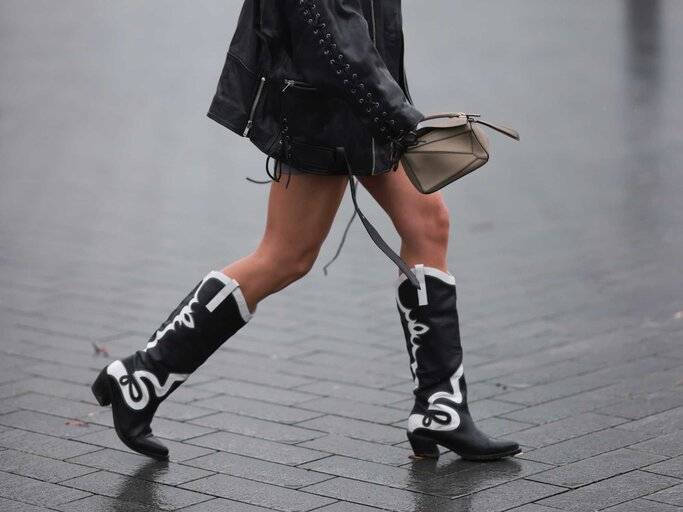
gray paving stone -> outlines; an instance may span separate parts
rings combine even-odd
[[[680,512],[681,508],[647,499],[640,499],[633,500],[604,509],[605,512]]]
[[[515,481],[555,467],[547,464],[524,460],[517,457],[503,459],[491,465],[472,462],[460,458],[452,452],[448,452],[441,455],[438,461],[430,460],[414,460],[402,467],[413,469],[412,478],[409,488],[420,492],[451,497],[463,496],[508,482]]]
[[[32,393],[28,393],[15,397],[4,399],[0,404],[5,403],[19,409],[25,409],[63,417],[69,419],[71,418],[88,419],[91,413],[96,412],[100,407],[97,405],[91,405],[84,403],[61,398]]]
[[[364,505],[396,511],[412,512],[416,510],[446,510],[445,506],[447,501],[441,498],[388,487],[365,482],[338,477],[333,479],[304,488],[307,492]]]
[[[683,429],[672,433],[659,436],[649,440],[634,444],[629,448],[638,450],[670,457],[681,455],[683,455]]]
[[[514,411],[505,414],[504,417],[518,421],[540,424],[548,423],[573,416],[577,414],[592,411],[601,407],[618,402],[621,400],[613,395],[607,394],[600,390],[596,391],[588,392],[548,402],[543,404]]]
[[[333,434],[328,436],[304,443],[302,443],[298,446],[309,448],[330,454],[334,454],[376,462],[384,464],[397,465],[404,464],[409,461],[409,456],[412,455],[412,451],[407,449],[373,443],[361,440]]]
[[[485,419],[479,420],[477,422],[478,427],[492,437],[498,437],[507,436],[533,426],[533,424],[505,418],[501,417],[490,417]]]
[[[205,435],[214,431],[214,429],[207,428],[185,422],[175,421],[158,417],[153,419],[152,426],[153,432],[159,437],[176,441],[190,440],[196,437]],[[106,416],[106,424],[109,425],[111,420],[110,413]],[[100,421],[101,416],[90,418],[94,421]]]
[[[411,482],[411,470],[407,468],[401,468],[393,466],[335,455],[330,457],[311,462],[300,466],[321,473],[374,483],[386,486],[407,489]]]
[[[510,512],[556,512],[558,509],[532,503],[524,505],[517,507],[510,509]]]
[[[536,405],[569,396],[600,388],[606,385],[604,380],[592,379],[590,375],[582,375],[580,376],[573,376],[534,386],[521,390],[514,391],[498,396],[501,400],[528,405]]]
[[[1,397],[4,390],[8,396],[31,392],[51,396],[55,396],[71,400],[75,400],[87,402],[92,402],[92,393],[89,386],[85,385],[48,378],[33,376],[26,374],[23,380],[16,382],[5,384],[0,392]]]
[[[589,372],[602,366],[603,363],[595,361],[586,361],[564,360],[557,362],[548,364],[521,372],[510,374],[497,379],[496,380],[512,389],[521,389],[528,388],[532,386],[549,382],[553,382],[563,378],[572,377]]]
[[[384,390],[376,389],[345,383],[326,381],[323,380],[310,383],[296,388],[295,389],[327,397],[331,397],[369,404],[385,405],[399,401],[407,398],[405,394]]]
[[[155,416],[168,419],[170,420],[183,421],[195,420],[206,416],[215,413],[215,411],[204,407],[199,407],[194,404],[181,403],[181,404],[167,400],[160,404],[160,405]]]
[[[502,415],[524,407],[516,404],[495,399],[483,399],[469,404],[470,411],[475,420],[481,420],[496,416]]]
[[[326,453],[305,447],[306,443],[296,446],[269,441],[227,432],[217,432],[189,440],[187,443],[223,451],[283,464],[296,465],[311,461],[326,456]]]
[[[382,509],[341,501],[320,508],[315,512],[377,512]]]
[[[476,512],[496,512],[506,510],[563,492],[564,488],[523,480],[517,480],[470,495],[458,498],[452,501],[452,505],[455,510],[461,509]]]
[[[635,420],[649,416],[678,407],[683,405],[683,394],[678,390],[667,390],[634,397],[630,400],[621,402],[598,410],[601,414],[605,414]]]
[[[613,428],[589,434],[535,450],[524,455],[524,458],[552,464],[567,464],[636,443],[650,436],[647,435]]]
[[[81,420],[76,421],[57,416],[31,411],[18,411],[0,416],[0,423],[4,425],[58,437],[73,438],[81,436],[85,434],[99,432],[107,429],[105,427]]]
[[[151,461],[149,465],[138,469],[138,473],[144,474],[146,478],[142,479],[120,475],[104,471],[97,472],[63,482],[62,485],[117,499],[121,499],[146,506],[154,507],[164,510],[172,510],[209,500],[211,496],[154,482],[155,473],[162,470],[156,461]]]
[[[176,389],[164,403],[170,402],[179,403],[191,403],[200,407],[202,405],[196,402],[218,396],[217,393],[210,391],[202,390],[194,386],[188,385],[186,384]]]
[[[36,506],[25,503],[4,498],[0,497],[0,509],[4,512],[46,512],[51,509],[49,509],[40,506]]]
[[[407,362],[407,354],[406,360],[399,363],[382,360],[370,360],[359,354],[344,357],[347,367],[347,373],[358,374],[359,378],[362,374],[371,373],[376,373],[391,376],[404,375],[409,378],[410,375]],[[342,357],[340,354],[323,351],[316,351],[309,354],[301,356],[296,358],[297,361],[309,364],[314,366],[338,368]]]
[[[31,432],[16,429],[0,433],[0,446],[56,459],[64,459],[80,455],[97,450],[98,448],[87,444]]]
[[[48,375],[53,379],[78,384],[91,386],[98,373],[90,369],[82,368],[71,365],[67,363],[37,363],[37,364],[23,367],[22,370],[25,374],[34,375],[41,378]]]
[[[196,402],[196,405],[207,408],[246,416],[271,421],[288,424],[295,423],[322,416],[323,413],[306,410],[292,406],[282,406],[264,402],[224,395],[220,395],[207,399]]]
[[[298,425],[304,427],[313,429],[332,434],[336,434],[378,443],[391,444],[402,442],[405,438],[405,429],[391,426],[381,425],[374,423],[331,415],[327,415],[322,417],[299,423]]]
[[[130,453],[130,450],[120,441],[113,428],[111,428],[103,431],[84,435],[80,437],[76,438],[77,441],[93,445],[93,449],[103,448],[103,447]],[[214,450],[200,447],[195,445],[185,443],[166,439],[163,439],[164,444],[169,448],[169,457],[172,462],[180,462],[215,452]]]
[[[295,405],[316,398],[316,396],[308,393],[258,384],[235,381],[223,378],[217,381],[212,381],[208,383],[198,385],[197,387],[204,390],[221,392],[227,395],[273,403],[280,405]]]
[[[308,401],[302,404],[299,407],[310,410],[374,423],[378,423],[388,425],[400,421],[407,421],[407,416],[410,410],[401,411],[380,405],[360,403],[354,400],[350,400],[328,397]]]
[[[264,512],[272,510],[236,501],[220,498],[216,498],[209,501],[181,509],[184,512]]]
[[[324,337],[315,336],[296,342],[296,346],[309,352],[325,351],[324,352],[359,358],[360,357],[369,360],[377,359],[386,360],[386,356],[390,353],[390,349],[376,345],[365,343],[355,343],[341,337],[334,337],[328,332]],[[407,354],[402,356],[407,360]]]
[[[620,449],[580,460],[573,463],[530,476],[529,479],[536,481],[573,488],[585,485],[644,467],[663,459],[663,457],[627,449]]]
[[[95,353],[89,340],[82,341],[83,351],[76,351],[67,349],[63,346],[55,347],[40,347],[26,354],[35,360],[49,362],[62,362],[74,366],[91,369],[95,371],[100,369],[110,363],[113,360]],[[98,337],[93,339],[100,339]]]
[[[683,483],[678,483],[680,484],[647,496],[647,499],[672,505],[678,507],[683,508]]]
[[[325,435],[325,433],[319,431],[257,419],[225,412],[222,412],[194,420],[192,423],[208,427],[212,429],[231,432],[239,434],[283,443],[294,444],[311,440]]]
[[[211,358],[202,368],[207,374],[222,378],[228,378],[232,380],[282,388],[293,388],[302,387],[314,381],[312,379],[299,375],[292,375],[280,372],[281,366],[277,361],[259,356],[231,353],[227,359],[229,371],[226,371],[226,363],[222,363]],[[222,394],[226,391],[225,383],[218,379],[213,379],[216,380],[213,390]]]
[[[135,453],[130,453],[109,449],[104,449],[100,451],[90,453],[69,459],[69,462],[89,467],[144,479],[146,474],[139,474],[140,470],[149,465],[149,458]],[[174,462],[160,464],[158,470],[150,473],[155,482],[171,485],[177,485],[215,474],[211,471],[208,471],[175,463]]]
[[[620,425],[620,428],[649,434],[653,436],[658,435],[666,435],[683,429],[683,407],[678,407],[673,409],[649,416],[642,419]]]
[[[71,478],[89,473],[93,471],[92,469],[53,459],[8,449],[0,452],[0,466],[3,471],[20,475],[47,482],[56,483]]]
[[[77,490],[59,485],[0,471],[0,496],[25,503],[47,507],[52,507],[88,496],[89,493]]]
[[[324,474],[313,471],[307,466],[293,467],[230,453],[220,452],[186,461],[185,464],[217,472],[248,479],[295,489],[331,478],[329,475]]]
[[[193,490],[251,504],[288,512],[308,511],[331,503],[334,501],[296,490],[280,487],[226,475],[220,474],[183,485],[182,487]]]
[[[571,511],[590,511],[602,509],[648,495],[666,488],[675,486],[679,480],[668,477],[637,471],[628,473],[611,478],[555,496],[541,500],[540,504]]]
[[[656,464],[654,464],[642,469],[649,472],[650,472],[678,478],[683,480],[683,457],[679,456]]]
[[[91,496],[68,503],[57,507],[56,509],[65,512],[91,512],[95,511],[100,512],[157,512],[162,509],[151,506],[147,506],[127,500],[125,496],[117,496],[117,498],[111,498],[106,496],[92,495]]]
[[[371,388],[380,389],[385,389],[400,382],[404,383],[409,382],[409,373],[403,369],[398,375],[404,374],[404,377],[398,377],[395,375],[378,372],[358,372],[350,371],[350,364],[344,367],[336,366],[317,365],[298,362],[289,361],[286,369],[282,371],[288,374],[302,375],[311,379],[317,379],[326,380],[354,385],[366,386]]]
[[[515,433],[515,440],[523,445],[537,448],[540,447],[553,444],[618,425],[626,422],[626,420],[609,416],[592,413],[585,413],[574,416],[521,431]]]

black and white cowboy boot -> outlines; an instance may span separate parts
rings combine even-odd
[[[229,338],[249,321],[251,315],[238,283],[221,272],[212,271],[198,284],[151,337],[146,347],[125,358],[113,362],[102,370],[92,386],[92,391],[100,405],[111,405],[115,429],[121,441],[133,450],[157,459],[168,460],[168,449],[152,433],[150,425],[159,404]]]
[[[404,275],[400,276],[397,285],[397,305],[404,330],[414,384],[415,403],[409,418],[407,436],[416,456],[434,458],[439,456],[438,444],[469,460],[493,460],[518,454],[521,450],[517,442],[491,439],[476,427],[468,409],[466,384],[464,375],[457,309],[455,280],[452,275],[434,268],[416,265],[413,270],[420,284],[419,290],[412,286]]]

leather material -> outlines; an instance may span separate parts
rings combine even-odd
[[[478,124],[486,126],[519,141],[519,135],[516,130],[496,124],[480,120],[476,114],[454,113],[427,115],[422,122],[441,119],[439,122],[420,127],[416,132],[417,142],[402,153],[401,161],[408,176],[415,187],[421,192],[427,194],[432,193],[483,166],[489,159],[489,139]]]
[[[91,389],[101,406],[111,404],[115,429],[120,439],[130,448],[140,453],[159,459],[167,459],[169,450],[152,434],[151,423],[160,403],[178,387],[231,336],[247,323],[251,316],[237,283],[219,272],[211,272],[186,296],[168,318],[150,338],[146,347],[125,358],[115,361],[103,369]]]
[[[489,460],[519,453],[519,445],[513,441],[495,440],[480,431],[475,425],[468,408],[466,383],[463,366],[463,358],[456,301],[456,289],[453,275],[425,266],[423,269],[414,268],[420,275],[424,274],[424,285],[426,295],[421,306],[418,293],[403,275],[397,284],[397,305],[405,335],[411,370],[415,384],[415,402],[408,421],[408,436],[414,449],[429,453],[415,453],[420,456],[438,456],[437,448],[430,449],[429,441],[444,446],[464,458],[476,460]]]
[[[266,154],[303,170],[323,172],[318,155],[306,153],[305,149],[345,147],[355,174],[375,174],[389,170],[391,142],[412,129],[423,116],[410,102],[404,72],[401,6],[398,0],[285,0],[266,4],[261,0],[245,0],[208,116],[239,134],[247,137]],[[329,169],[331,174],[344,174],[345,168]],[[295,159],[289,146],[295,144],[298,150]]]

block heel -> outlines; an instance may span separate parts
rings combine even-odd
[[[107,367],[104,367],[93,384],[91,389],[98,403],[102,406],[107,406],[111,404],[111,400],[109,387],[108,380],[107,382],[108,377],[106,371]]]
[[[440,454],[437,443],[430,439],[407,431],[407,436],[414,453],[414,458],[438,458]]]

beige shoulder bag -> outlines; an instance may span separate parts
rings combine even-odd
[[[424,194],[432,193],[484,165],[489,160],[489,145],[488,138],[478,124],[484,125],[519,141],[519,135],[516,130],[480,120],[478,114],[467,114],[461,113],[443,113],[426,116],[422,122],[438,119],[445,119],[436,123],[418,128],[416,132],[417,143],[407,148],[401,157],[401,161],[408,176],[417,189]]]

